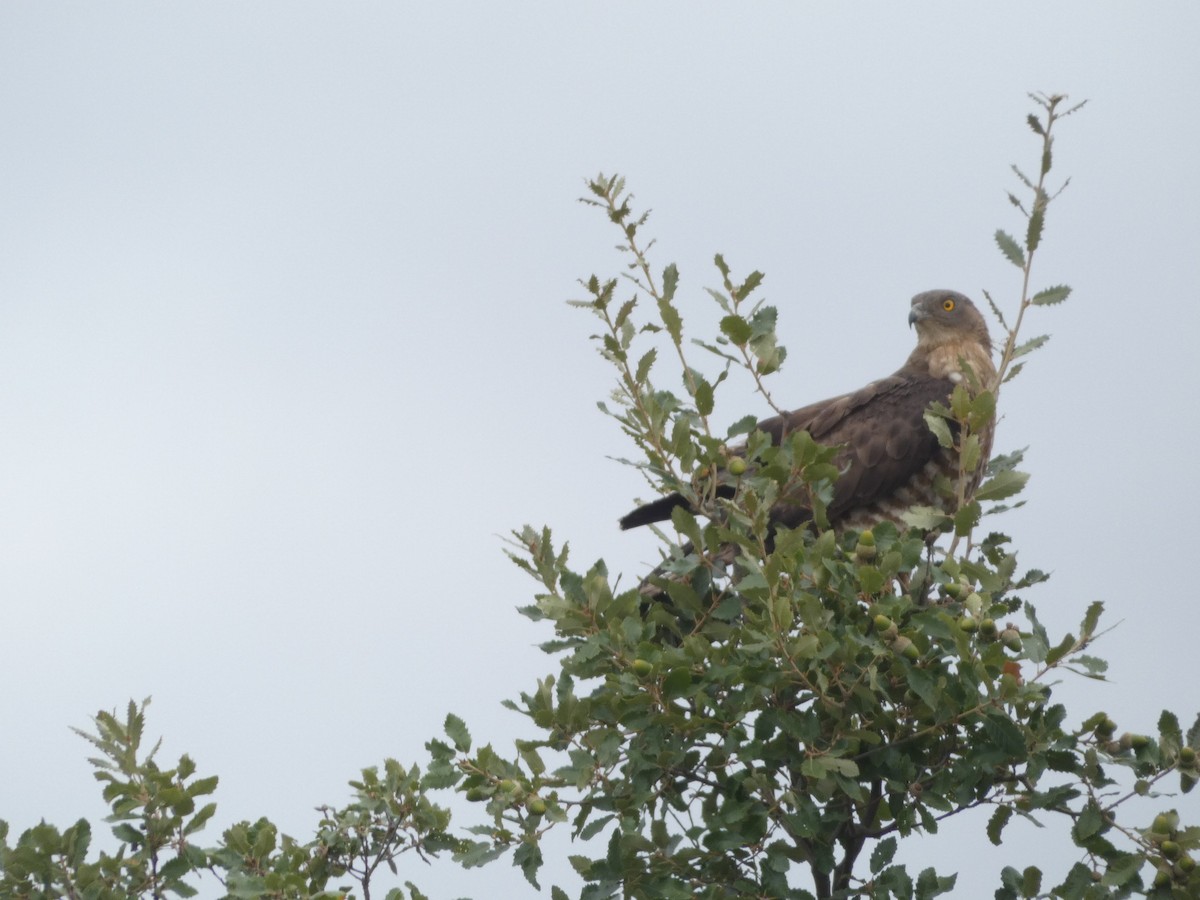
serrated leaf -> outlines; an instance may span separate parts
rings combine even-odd
[[[1045,214],[1043,205],[1039,203],[1035,203],[1034,210],[1030,217],[1027,225],[1026,242],[1026,246],[1029,252],[1033,253],[1039,246],[1044,225]]]
[[[975,499],[979,501],[991,501],[1004,499],[1018,493],[1023,489],[1029,478],[1028,473],[1020,472],[1013,470],[1005,470],[997,473],[977,489],[975,493]]]
[[[1014,348],[1011,358],[1016,359],[1029,353],[1041,347],[1050,340],[1050,335],[1042,335],[1031,339]]]
[[[928,426],[936,437],[940,446],[948,449],[954,446],[954,441],[950,431],[948,422],[944,417],[930,410],[924,413],[924,418]]]
[[[444,727],[445,732],[459,752],[469,752],[471,745],[471,739],[464,720],[451,713],[446,716]]]
[[[712,413],[714,406],[714,394],[712,384],[703,378],[699,378],[696,387],[694,400],[695,399],[697,411],[701,416],[707,416]]]
[[[1006,454],[996,454],[991,457],[987,465],[987,474],[995,474],[1001,471],[1012,470],[1023,461],[1024,454],[1028,447],[1024,447],[1010,452]]]
[[[1198,715],[1196,720],[1187,733],[1187,745],[1195,749],[1200,749],[1200,715]]]
[[[748,415],[739,420],[729,427],[727,433],[727,437],[731,438],[743,434],[748,434],[753,431],[757,423],[757,418],[753,415]]]
[[[941,529],[951,521],[950,517],[941,511],[929,506],[920,506],[912,508],[901,514],[901,518],[906,526],[926,531],[931,531]]]
[[[971,530],[978,524],[981,514],[981,507],[977,500],[966,503],[955,513],[954,518],[955,534],[960,537],[964,537],[970,534]]]
[[[1006,331],[1008,330],[1003,314],[993,299],[988,291],[984,290],[983,294],[989,305],[993,314],[994,314],[1002,328]]]
[[[896,838],[888,837],[877,844],[870,856],[869,866],[872,874],[877,874],[883,869],[890,864],[895,854],[897,846]]]
[[[1042,306],[1049,305],[1054,305],[1063,302],[1068,298],[1072,291],[1071,287],[1064,285],[1057,285],[1038,291],[1029,301],[1034,305]]]
[[[753,330],[751,324],[739,315],[730,315],[720,319],[720,330],[734,345],[740,347],[745,345],[752,338]]]
[[[1085,616],[1081,624],[1081,635],[1082,639],[1087,640],[1093,636],[1104,608],[1103,601],[1093,601],[1088,607],[1085,612]]]
[[[1023,269],[1025,266],[1025,260],[1024,253],[1021,247],[1015,239],[1002,230],[997,230],[994,237],[998,246],[1006,258],[1016,266]]]
[[[1176,754],[1183,744],[1183,735],[1178,719],[1172,712],[1165,710],[1161,713],[1158,723],[1160,735],[1160,743],[1165,751]]]
[[[1072,829],[1073,839],[1078,843],[1084,841],[1098,832],[1103,824],[1103,816],[1098,806],[1093,802],[1089,802],[1084,808],[1076,819]]]
[[[968,425],[971,430],[977,432],[981,431],[994,419],[996,406],[996,397],[991,391],[982,391],[972,399],[967,420]]]
[[[656,350],[651,347],[641,358],[638,362],[635,372],[635,382],[640,385],[644,384],[651,368],[656,360]]]
[[[961,465],[962,469],[968,472],[974,472],[979,464],[980,460],[981,450],[980,439],[978,434],[969,434],[964,442],[961,454]]]
[[[1034,866],[1029,866],[1024,870],[1022,880],[1022,888],[1024,897],[1035,897],[1039,896],[1041,892],[1042,874],[1041,870]]]
[[[920,872],[915,887],[914,900],[927,900],[945,893],[952,891],[956,883],[957,875],[939,876],[933,868],[929,867]]]
[[[636,306],[638,298],[634,297],[624,303],[619,310],[615,318],[613,327],[619,329],[626,321]]]
[[[1037,117],[1031,113],[1027,117],[1027,122],[1034,133],[1040,136],[1044,136],[1045,134],[1043,127]]]
[[[682,337],[682,318],[678,312],[665,297],[658,301],[660,317],[668,333],[676,344],[680,344]]]
[[[669,303],[672,301],[677,288],[679,276],[678,270],[675,264],[671,263],[665,267],[662,277],[663,286],[661,295],[663,300]]]
[[[743,300],[754,290],[760,285],[764,277],[762,273],[756,270],[748,275],[744,282],[736,289],[736,296],[739,301]]]
[[[1012,807],[1006,806],[999,806],[994,812],[990,818],[986,830],[987,836],[993,845],[999,846],[1002,841],[1002,833],[1005,827],[1013,815],[1013,811]]]

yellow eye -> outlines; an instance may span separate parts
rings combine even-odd
[[[944,300],[942,305],[944,310],[948,312],[955,310],[955,301],[949,298]]]

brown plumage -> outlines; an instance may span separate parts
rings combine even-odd
[[[957,477],[958,459],[954,451],[941,448],[924,417],[932,401],[946,402],[957,383],[970,384],[963,370],[964,361],[981,384],[989,384],[995,374],[987,325],[975,305],[964,295],[946,289],[921,293],[913,298],[908,322],[917,329],[917,346],[897,372],[854,391],[761,421],[757,427],[778,443],[787,434],[806,429],[819,444],[841,446],[835,461],[842,474],[834,483],[833,498],[827,510],[831,527],[865,529],[886,520],[901,524],[901,515],[916,505],[946,509],[949,501],[933,486],[938,476]],[[622,530],[669,519],[673,508],[687,504],[682,495],[672,494],[633,510],[620,520]],[[772,510],[773,524],[794,528],[812,518],[805,493],[783,497]],[[991,425],[981,437],[981,465],[973,477],[972,489],[977,484],[991,449]]]

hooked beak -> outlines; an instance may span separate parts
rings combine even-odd
[[[908,318],[908,323],[910,327],[915,326],[915,324],[928,316],[928,314],[923,307],[915,303],[911,308]]]

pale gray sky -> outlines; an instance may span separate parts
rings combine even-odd
[[[1004,521],[1026,564],[1055,572],[1032,598],[1053,632],[1075,627],[1089,601],[1103,599],[1120,628],[1096,649],[1112,662],[1112,685],[1070,682],[1061,691],[1080,718],[1102,707],[1128,730],[1151,730],[1161,707],[1195,716],[1192,510],[1200,496],[1197,326],[1200,322],[1200,7],[1193,3],[824,4],[574,3],[308,4],[5,3],[0,10],[0,553],[1,814],[18,832],[43,816],[61,825],[105,812],[74,726],[99,710],[152,694],[150,725],[171,761],[185,750],[221,781],[212,841],[230,821],[267,815],[302,840],[310,837],[318,803],[342,803],[347,779],[387,756],[417,761],[448,710],[465,717],[477,739],[508,749],[525,724],[498,706],[556,667],[533,646],[549,633],[514,613],[533,588],[503,556],[498,536],[526,522],[551,525],[582,565],[600,556],[632,576],[656,554],[650,534],[619,534],[614,521],[645,490],[636,474],[608,460],[629,450],[593,403],[608,393],[609,375],[586,341],[592,321],[565,305],[581,276],[615,272],[614,233],[577,199],[587,174],[618,170],[653,214],[657,266],[678,262],[687,321],[710,322],[711,255],[720,251],[739,272],[762,269],[791,356],[773,391],[786,406],[822,398],[894,369],[909,351],[908,297],[936,286],[1015,303],[1018,275],[991,244],[995,227],[1021,228],[1006,200],[1013,161],[1033,169],[1037,146],[1023,124],[1029,90],[1062,91],[1090,106],[1062,125],[1056,161],[1073,184],[1053,208],[1036,279],[1076,288],[1066,307],[1038,312],[1029,328],[1055,337],[1004,396],[998,450],[1030,445],[1028,506]],[[1060,874],[1074,856],[1023,824],[996,850],[975,820],[907,851],[909,860],[960,869],[961,896],[990,896],[1002,865],[1041,861]],[[403,872],[434,896],[532,896],[507,863],[465,877],[448,862]],[[728,420],[765,409],[740,386],[722,408]]]

